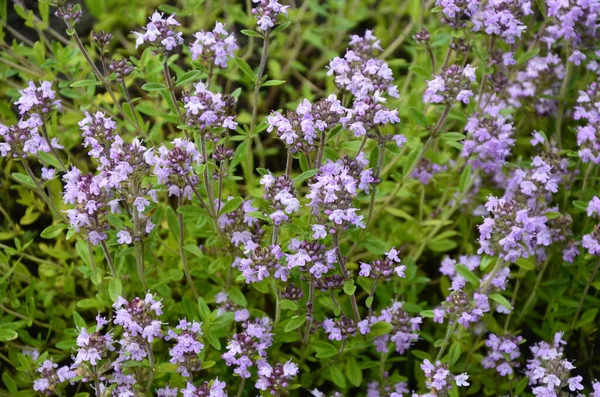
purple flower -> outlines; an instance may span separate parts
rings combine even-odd
[[[457,375],[453,375],[448,369],[447,366],[438,361],[434,365],[427,358],[420,366],[424,373],[426,378],[426,386],[432,391],[433,395],[440,395],[438,394],[447,395],[449,389],[452,388],[451,382],[455,381],[457,386],[461,387],[469,385],[468,381],[468,375],[465,373]]]
[[[40,81],[39,88],[33,81],[29,81],[27,87],[19,91],[20,97],[15,103],[19,109],[19,113],[23,116],[27,114],[30,115],[36,114],[43,118],[45,114],[49,113],[55,109],[62,110],[61,101],[55,99],[56,95],[55,91],[52,90],[52,82],[48,81]]]
[[[200,396],[215,397],[227,397],[226,387],[226,383],[218,380],[218,377],[211,382],[205,381],[200,385],[196,386],[190,382],[187,383],[187,387],[181,390],[183,397],[196,397]]]
[[[258,372],[258,379],[255,386],[258,390],[268,391],[272,395],[277,395],[284,392],[291,386],[291,382],[297,377],[299,371],[297,365],[290,360],[284,364],[276,364],[273,366],[269,364],[266,360],[261,360],[257,362]]]
[[[185,319],[181,319],[175,331],[170,329],[165,336],[165,340],[175,340],[175,345],[168,351],[171,358],[170,363],[178,365],[177,371],[184,377],[190,377],[190,373],[201,370],[201,363],[198,357],[204,347],[201,341],[202,333],[201,324],[195,321],[189,322]]]
[[[234,58],[234,51],[238,49],[237,43],[233,34],[229,34],[225,31],[224,26],[221,22],[216,22],[215,28],[209,32],[200,31],[194,34],[195,40],[190,46],[193,61],[200,58],[206,63],[215,65],[223,68],[227,68],[227,62],[229,58]]]
[[[371,30],[367,30],[364,36],[359,36],[355,35],[351,36],[350,46],[343,58],[336,57],[330,63],[328,67],[328,75],[334,75],[336,86],[343,90],[348,91],[353,94],[356,99],[364,99],[371,98],[371,101],[376,103],[381,101],[375,99],[384,93],[395,98],[399,97],[398,89],[394,82],[393,74],[391,69],[385,61],[378,59],[376,52],[382,51],[379,40],[373,34]],[[382,101],[386,101],[382,97]]]
[[[428,86],[423,98],[426,103],[436,103],[450,105],[457,101],[465,103],[469,103],[469,98],[474,95],[470,89],[472,81],[476,80],[475,69],[467,64],[464,69],[456,65],[452,65],[443,69],[440,75],[436,75],[432,80],[428,81]]]
[[[235,122],[233,112],[235,105],[235,99],[230,96],[211,92],[204,83],[200,82],[193,85],[195,89],[194,94],[188,94],[184,95],[183,100],[186,111],[185,118],[188,125],[200,129],[203,135],[213,135],[213,138],[218,138],[221,132],[215,130],[220,127],[224,129],[236,130],[237,122]]]
[[[265,358],[267,353],[266,350],[273,344],[273,338],[271,321],[267,316],[262,319],[256,319],[252,321],[247,321],[241,324],[245,331],[234,334],[232,339],[228,341],[227,350],[221,357],[226,360],[226,366],[235,366],[234,373],[244,378],[250,378],[251,374],[248,369],[255,364],[253,360],[257,357]]]
[[[250,12],[256,16],[257,20],[258,29],[262,31],[266,32],[276,25],[278,15],[282,13],[286,15],[289,5],[283,6],[285,5],[280,4],[278,0],[252,0],[255,5]]]
[[[134,32],[133,33],[136,39],[136,48],[141,45],[149,43],[153,45],[161,52],[167,54],[171,52],[176,47],[183,44],[182,32],[175,31],[175,27],[181,25],[175,19],[175,13],[165,18],[163,13],[155,11],[150,18],[150,22],[144,28],[144,33]]]

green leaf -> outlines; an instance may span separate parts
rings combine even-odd
[[[356,360],[351,356],[349,356],[346,362],[345,372],[347,377],[351,384],[357,387],[361,386],[363,377],[362,376],[362,371]]]
[[[256,76],[251,68],[246,61],[241,58],[236,58],[236,62],[242,71],[252,82],[256,82]]]
[[[353,279],[346,280],[343,286],[343,289],[346,295],[353,295],[356,290],[356,286]]]
[[[540,48],[532,48],[532,49],[520,56],[516,61],[516,65],[519,66],[523,64],[529,60],[533,58],[540,52]]]
[[[523,258],[519,258],[518,260],[517,258],[516,264],[521,268],[525,270],[534,270],[535,268],[535,264],[531,259]]]
[[[48,239],[52,239],[58,236],[61,232],[63,230],[67,228],[67,225],[60,223],[62,224],[57,224],[46,227],[41,233],[40,236],[43,238]]]
[[[254,30],[246,29],[242,29],[240,32],[245,35],[251,37],[263,38],[263,35],[258,32]]]
[[[229,289],[228,294],[230,299],[235,303],[241,306],[246,307],[248,304],[246,297],[243,294],[240,289],[236,287],[233,287]]]
[[[284,84],[287,81],[283,80],[268,80],[261,85],[264,86],[276,86]]]
[[[2,377],[4,383],[7,389],[10,393],[10,394],[14,396],[17,395],[18,391],[17,385],[11,377],[8,372],[3,372]]]
[[[242,204],[243,200],[241,197],[236,197],[232,199],[227,201],[224,205],[220,212],[220,214],[224,214],[232,212],[238,209],[241,204]]]
[[[294,311],[298,310],[298,307],[296,303],[290,300],[286,299],[282,299],[281,301],[280,299],[280,305],[282,309],[285,309]]]
[[[318,170],[316,169],[312,169],[307,171],[306,171],[295,177],[294,180],[295,183],[299,183],[304,181],[312,177],[318,173]]]
[[[410,105],[409,110],[412,116],[418,124],[422,126],[426,126],[429,124],[425,115],[422,111],[416,108],[416,107],[411,106]]]
[[[581,327],[588,324],[592,323],[596,317],[598,313],[598,308],[593,308],[588,310],[581,316],[581,317],[577,323],[577,328]]]
[[[20,173],[12,173],[11,175],[20,183],[31,188],[35,189],[37,188],[35,184],[31,178],[27,175]]]
[[[10,341],[15,339],[19,336],[18,335],[14,330],[7,329],[3,328],[5,329],[0,329],[0,342],[5,342]]]
[[[202,71],[198,70],[192,70],[183,74],[179,77],[178,78],[176,83],[175,86],[180,86],[184,84],[193,80],[199,80],[204,74]]]
[[[466,135],[460,133],[454,132],[449,132],[441,134],[441,138],[446,141],[460,141],[465,139],[466,137]]]
[[[459,191],[462,193],[466,192],[470,184],[472,176],[472,169],[471,165],[467,165],[463,170],[460,177],[459,187]]]
[[[118,297],[122,296],[122,284],[120,279],[118,278],[113,278],[109,283],[108,292],[109,290],[109,295],[112,301],[117,301]]]
[[[73,313],[73,319],[76,326],[76,327],[81,328],[86,328],[86,323],[82,316],[78,313],[75,310]]]
[[[200,317],[204,323],[208,323],[210,320],[210,316],[211,312],[208,306],[205,301],[202,297],[199,297],[197,301],[198,303],[198,310]]]
[[[331,365],[333,366],[330,366],[330,374],[332,378],[332,379],[337,386],[341,388],[346,388],[346,381],[344,376],[341,370],[336,366]]]
[[[503,296],[500,294],[496,293],[494,294],[490,294],[489,298],[493,300],[502,306],[509,310],[512,310],[512,306],[510,302]]]
[[[370,308],[372,306],[374,298],[372,297],[374,296],[370,296],[367,298],[365,303],[367,308]]]
[[[71,88],[80,87],[95,86],[99,84],[99,82],[93,79],[88,79],[84,80],[77,81],[69,85]]]
[[[179,224],[178,218],[174,211],[172,207],[168,206],[167,209],[166,213],[167,219],[167,223],[169,228],[170,234],[174,236],[177,241],[181,240],[180,239]]]
[[[455,265],[455,269],[457,272],[459,274],[475,287],[479,286],[480,282],[479,278],[470,270],[465,266],[460,264]]]
[[[429,70],[429,72],[426,70],[421,66],[415,64],[410,66],[409,69],[410,70],[415,73],[422,76],[427,79],[431,79],[432,75],[432,74]]]
[[[285,332],[289,332],[298,328],[303,325],[306,321],[306,317],[304,316],[293,316],[288,322],[285,326],[285,329],[284,327]]]
[[[386,322],[377,322],[371,326],[371,330],[369,334],[369,335],[374,337],[381,336],[390,332],[393,328],[391,324]]]
[[[211,346],[217,350],[219,350],[221,349],[221,345],[220,341],[213,332],[208,332],[204,334],[204,337],[207,339]]]
[[[450,366],[452,366],[457,363],[459,359],[462,352],[461,349],[460,343],[456,342],[454,343],[453,343],[449,350],[449,362]]]
[[[434,311],[432,310],[427,310],[420,312],[420,316],[430,318],[434,318],[435,316]]]
[[[204,254],[198,245],[192,244],[188,244],[184,246],[184,248],[185,250],[199,257],[204,257]]]
[[[157,83],[145,83],[141,88],[146,91],[151,92],[165,90],[167,90],[167,86],[163,85],[165,84]]]

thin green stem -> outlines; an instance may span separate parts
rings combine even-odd
[[[591,286],[600,267],[600,259],[596,264],[594,268],[590,277],[589,277],[585,287],[583,291],[582,296],[579,302],[577,310],[572,322],[571,328],[574,328],[576,324],[584,302],[587,295],[588,291]]]
[[[114,277],[112,278],[117,278],[117,275],[114,263],[112,257],[104,240],[103,239],[100,243],[108,265],[112,276]],[[91,260],[93,260],[92,257]]]
[[[52,212],[54,212],[55,216],[59,218],[63,222],[67,224],[69,223],[67,218],[55,207],[52,201],[49,196],[45,192],[43,187],[33,172],[26,158],[22,158],[22,163],[24,167],[30,178],[31,178],[37,189],[36,190],[38,194],[46,204]]]
[[[567,65],[565,74],[561,86],[559,93],[559,106],[557,114],[556,123],[556,128],[555,132],[557,141],[558,148],[562,147],[562,125],[564,112],[566,104],[566,93],[573,70],[573,63],[568,60],[570,52],[568,47],[566,56],[567,60]]]
[[[180,121],[184,121],[183,120],[182,114],[177,102],[177,98],[175,93],[173,84],[169,69],[168,63],[168,59],[165,55],[165,60],[163,66],[163,70],[165,81],[167,85],[169,92]]]
[[[244,387],[246,380],[245,378],[241,378],[238,388],[237,394],[236,395],[237,397],[241,397],[242,396]]]
[[[185,238],[185,231],[183,215],[181,212],[178,212],[179,234],[179,252],[187,282],[193,293],[196,300],[199,298],[199,294],[196,288],[190,271],[184,246]],[[181,208],[183,201],[183,197],[180,195],[178,199],[178,208]]]
[[[444,340],[440,348],[436,357],[436,361],[438,361],[442,358],[445,351],[456,328],[457,324],[456,322],[452,322],[452,323],[449,322]]]
[[[280,298],[278,290],[274,280],[272,280],[271,285],[272,290],[274,294],[276,302],[274,326],[276,326],[279,324],[281,311],[280,302]]]
[[[336,230],[333,234],[333,242],[338,262],[342,273],[345,280],[349,280],[350,278],[348,272],[346,268],[346,263],[344,257],[342,256],[339,244],[339,239],[338,235],[339,231]],[[355,294],[350,295],[352,307],[353,312],[356,322],[360,322],[361,320],[359,312]]]
[[[532,303],[538,288],[549,264],[550,260],[547,258],[542,267],[538,273],[535,283],[523,308],[518,318],[518,322],[520,323],[524,316],[527,312]]]
[[[268,50],[270,38],[270,32],[268,29],[264,34],[263,46],[261,56],[258,72],[255,83],[254,92],[254,97],[250,127],[249,137],[254,138],[256,123],[258,109],[259,93],[261,87],[267,59],[268,55]],[[254,173],[253,168],[253,160],[252,139],[248,139],[247,160],[247,178],[250,183]]]

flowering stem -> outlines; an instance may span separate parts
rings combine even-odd
[[[381,355],[379,367],[379,376],[382,381],[384,380],[385,366],[388,355],[387,351],[381,354]]]
[[[302,344],[302,349],[303,351],[308,341],[308,339],[310,334],[310,330],[312,326],[313,315],[314,293],[314,281],[311,276],[309,290],[309,295],[308,300],[306,305],[307,309],[307,322]]]
[[[379,176],[385,157],[385,146],[382,144],[378,144],[378,160],[376,168],[373,176],[376,182],[373,187],[371,194],[369,207],[368,211],[366,227],[363,230],[363,235],[366,230],[371,222],[375,204],[375,199],[377,188]]]
[[[178,212],[179,234],[179,252],[187,282],[193,293],[196,300],[200,297],[194,283],[189,267],[184,247],[185,231],[183,215],[181,212]],[[183,198],[181,194],[178,199],[178,208],[181,208],[183,200]]]
[[[92,60],[89,54],[83,45],[80,38],[73,27],[67,26],[74,31],[73,37],[80,51],[96,76],[102,83],[109,94],[113,102],[117,107],[122,117],[130,123],[133,124],[133,121],[125,114],[121,105],[117,99],[112,88],[109,83],[98,69]]]
[[[174,88],[170,74],[168,63],[168,59],[165,55],[165,60],[163,66],[164,77],[168,87],[170,95],[172,99],[177,113],[180,120],[180,121],[184,121],[183,120],[182,114],[177,103],[177,99],[175,93]]]
[[[98,375],[97,366],[94,366],[94,385],[95,393],[96,397],[100,397],[101,396],[100,391],[100,381]]]
[[[238,389],[236,396],[239,397],[241,397],[243,392],[244,387],[246,380],[245,378],[241,378],[241,380],[239,384]]]
[[[585,287],[583,291],[582,296],[579,302],[577,310],[572,322],[571,327],[572,328],[576,327],[575,326],[583,305],[585,298],[590,287],[593,282],[596,275],[600,267],[600,261],[597,261],[596,265],[593,270],[591,276],[589,277]]]
[[[123,78],[122,82],[122,86],[127,102],[128,103],[132,113],[133,119],[134,117],[135,124],[141,136],[145,136],[145,134],[141,128],[141,127],[135,113],[135,108],[131,100],[131,98],[124,80]]]
[[[42,134],[45,141],[52,153],[55,158],[56,158],[60,165],[62,170],[65,171],[67,168],[65,164],[60,157],[57,152],[55,148],[53,147],[48,135],[46,125],[44,121],[42,121]]]
[[[436,361],[440,361],[443,356],[443,354],[448,345],[450,341],[450,339],[456,328],[457,323],[455,322],[450,323],[449,321],[446,334],[443,343],[440,347],[440,349],[436,357]]]
[[[275,315],[274,326],[277,326],[280,320],[281,307],[280,306],[280,299],[278,290],[274,280],[271,280],[271,285],[276,301]]]
[[[452,39],[449,45],[445,58],[441,67],[441,71],[442,70],[447,67],[453,48],[452,48],[455,41],[455,39],[453,36]]]
[[[376,278],[371,289],[369,293],[369,298],[373,299],[375,291],[379,281],[379,278]],[[371,300],[371,303],[369,307],[369,318],[373,317],[372,316],[373,310],[373,303]]]
[[[533,300],[538,287],[544,275],[550,261],[547,259],[542,266],[538,275],[535,283],[525,304],[518,318],[518,322],[520,323],[524,316],[527,312]]]
[[[565,108],[566,94],[567,89],[569,81],[573,71],[573,63],[568,60],[569,56],[569,50],[567,47],[567,65],[565,74],[559,93],[559,107],[556,120],[556,128],[555,132],[557,141],[558,148],[562,147],[561,143],[562,127],[562,121]]]
[[[339,244],[338,229],[333,235],[333,242],[335,249],[340,268],[341,271],[345,280],[349,280],[349,276],[348,272],[346,268],[346,263],[341,253]],[[355,319],[359,323],[361,320],[356,299],[356,297],[353,293],[350,297],[353,311]]]
[[[321,165],[326,141],[326,136],[324,130],[321,134],[318,151],[317,154],[315,161],[314,166],[315,169],[319,169]]]
[[[206,145],[206,138],[203,133],[201,136],[201,145],[202,157],[205,164],[203,175],[204,180],[208,198],[209,204],[214,217],[216,218],[218,214],[215,208],[214,197],[213,198],[212,183],[210,176],[209,178],[208,159]]]
[[[478,97],[478,101],[477,103],[479,107],[481,107],[481,103],[486,84],[487,84],[488,74],[484,73],[479,91]],[[488,50],[488,54],[492,54],[493,48],[495,44],[496,36],[492,34],[490,41],[490,42]]]
[[[133,236],[135,251],[136,266],[139,278],[143,288],[145,291],[147,288],[144,269],[145,260],[144,257],[144,252],[142,244],[142,238],[140,230],[140,224],[139,213],[137,207],[134,205],[132,206],[133,218],[134,236]],[[134,197],[138,197],[137,184],[138,183],[134,183],[135,188],[133,193]]]
[[[36,177],[31,168],[26,158],[22,159],[23,166],[37,188],[38,193],[42,199],[48,206],[50,210],[54,212],[57,217],[62,221],[68,224],[69,223],[67,219],[54,205],[51,199],[46,193],[43,188],[43,187]]]
[[[102,249],[110,269],[112,277],[117,279],[117,274],[115,268],[114,263],[107,246],[104,240],[102,240],[100,244],[101,244]]]
[[[435,74],[436,68],[435,58],[431,48],[429,44],[427,42],[426,47],[426,48],[428,52],[432,66],[432,73]]]
[[[262,79],[264,72],[268,55],[268,49],[270,37],[269,38],[270,30],[266,30],[264,34],[263,46],[259,68],[255,83],[254,92],[254,97],[249,136],[252,138],[254,135],[256,125],[257,113],[258,109],[259,91],[262,84]],[[252,146],[252,140],[253,139],[249,139],[248,144],[247,162],[248,166],[247,168],[248,178],[246,179],[251,179],[253,174],[252,165],[253,165]],[[255,137],[257,141],[261,140],[257,137]]]
[[[426,150],[434,138],[439,132],[443,126],[446,120],[448,115],[451,108],[451,104],[448,104],[445,108],[432,133],[426,142],[418,158],[409,169],[404,172],[403,175],[402,180],[396,184],[394,191],[389,195],[380,208],[374,215],[373,218],[376,219],[383,209],[387,207],[397,194],[411,175],[414,169],[421,160]]]
[[[504,333],[506,334],[508,330],[510,324],[510,320],[514,311],[514,309],[519,290],[523,279],[523,277],[521,277],[517,280],[511,301],[511,306],[514,308],[507,314],[504,327]]]
[[[293,164],[293,156],[290,150],[288,148],[286,162],[286,166],[285,175],[289,177],[291,174],[291,172]]]
[[[151,387],[154,377],[155,365],[155,361],[152,347],[150,343],[146,343],[146,351],[147,351],[150,368],[150,370],[148,378],[146,387],[146,391],[150,391]]]
[[[486,280],[481,284],[481,288],[480,289],[482,294],[487,294],[489,287],[490,287],[493,280],[497,274],[504,266],[504,261],[499,258],[498,258],[494,267]]]

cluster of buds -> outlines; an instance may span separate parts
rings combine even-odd
[[[382,260],[378,259],[369,264],[362,262],[360,264],[360,269],[359,276],[368,277],[387,281],[391,279],[394,272],[400,277],[404,277],[404,271],[406,270],[406,266],[396,264],[402,262],[398,256],[398,252],[394,247],[386,254],[386,258]]]
[[[289,248],[292,254],[286,254],[289,269],[298,267],[303,271],[309,273],[311,278],[320,279],[330,270],[334,268],[334,265],[337,261],[335,249],[327,250],[326,246],[316,241],[300,241],[296,239],[292,239],[289,244]]]
[[[287,10],[290,6],[280,4],[278,0],[252,0],[255,5],[251,10],[252,14],[256,16],[257,20],[258,29],[264,32],[267,32],[274,27],[277,20],[278,15],[282,13],[287,16]]]
[[[289,216],[300,209],[300,202],[295,196],[295,191],[294,182],[287,174],[276,178],[272,174],[268,173],[261,179],[260,183],[265,186],[265,192],[263,197],[270,205],[272,212],[270,216],[275,225],[279,225],[283,222],[289,221]]]
[[[430,103],[435,103],[444,104],[449,107],[456,101],[462,102],[468,104],[473,94],[470,83],[476,81],[475,68],[468,65],[463,68],[457,65],[452,65],[443,69],[440,75],[435,75],[433,80],[428,81],[428,87],[424,95],[424,101]]]
[[[112,60],[108,67],[110,71],[115,74],[115,78],[117,82],[122,83],[125,77],[129,76],[135,69],[131,63],[125,59],[121,59],[119,60]]]

